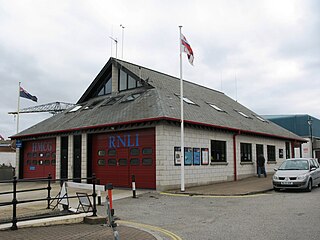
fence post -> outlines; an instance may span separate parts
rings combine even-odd
[[[49,172],[48,179],[48,186],[47,188],[48,192],[47,199],[47,209],[50,209],[51,193],[50,195],[51,191],[51,181],[52,177],[50,173]]]
[[[17,227],[17,215],[16,217],[17,211],[16,212],[17,208],[17,200],[16,196],[17,184],[17,178],[18,177],[14,176],[13,181],[13,195],[12,204],[13,210],[12,223],[11,230],[15,230],[19,229]]]
[[[91,216],[97,216],[96,201],[96,195],[97,197],[96,190],[96,177],[95,173],[92,174],[93,190],[92,196],[93,198],[93,215]]]

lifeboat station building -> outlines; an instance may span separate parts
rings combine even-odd
[[[17,148],[16,171],[20,178],[47,177],[49,173],[55,178],[82,178],[91,177],[94,172],[102,184],[112,183],[115,187],[131,187],[131,176],[135,175],[137,188],[145,188],[163,190],[180,187],[181,150],[180,143],[180,79],[157,71],[113,58],[110,59],[78,101],[75,107],[53,116],[11,137],[17,141],[19,148]],[[266,169],[270,172],[284,160],[294,156],[294,148],[301,145],[306,140],[262,117],[220,92],[184,80],[184,145],[185,183],[186,187],[225,181],[233,181],[255,175],[257,171],[257,155],[262,154],[266,157]]]

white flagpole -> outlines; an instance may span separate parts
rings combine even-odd
[[[185,191],[185,187],[184,160],[184,121],[183,102],[183,88],[182,69],[182,43],[181,45],[182,34],[181,32],[182,26],[179,26],[180,32],[180,37],[179,41],[180,47],[180,96],[181,114],[181,192],[183,192]]]
[[[19,120],[20,106],[20,88],[21,82],[19,82],[18,93],[18,100],[17,115],[17,134],[19,131]]]

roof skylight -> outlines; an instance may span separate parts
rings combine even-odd
[[[77,105],[79,106],[76,106],[70,110],[68,111],[71,112],[75,112],[79,110],[79,109],[83,107],[81,105]]]
[[[267,122],[267,120],[263,119],[263,118],[257,115],[254,115],[257,119],[263,122]]]
[[[209,103],[208,103],[211,107],[220,112],[226,112],[223,110],[217,106],[213,104]]]
[[[241,115],[246,118],[250,118],[250,117],[241,111],[235,110],[236,111]]]

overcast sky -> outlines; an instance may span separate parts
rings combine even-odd
[[[21,108],[39,105],[57,101],[75,103],[81,96],[111,56],[115,57],[116,49],[109,36],[118,39],[118,58],[122,58],[122,29],[119,24],[124,25],[123,59],[179,78],[179,25],[183,26],[182,30],[192,47],[195,55],[194,66],[189,65],[185,55],[183,61],[183,78],[187,80],[222,92],[259,114],[309,114],[320,119],[320,0],[254,0],[160,1],[79,0],[75,1],[61,0],[50,1],[42,0],[0,0],[0,97],[0,135],[6,138],[16,133],[16,120],[8,112],[17,110],[18,82],[29,92],[38,97],[38,104],[21,97]],[[20,130],[25,129],[52,115],[46,114],[21,114],[20,119]]]

